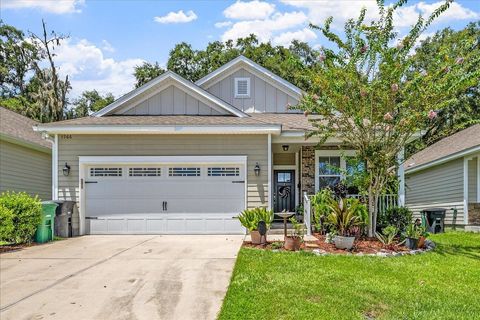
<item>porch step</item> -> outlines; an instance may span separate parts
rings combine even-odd
[[[284,233],[284,229],[282,228],[273,228],[268,231],[268,234],[283,235]],[[291,234],[294,230],[295,229],[289,228],[287,228],[287,234]]]

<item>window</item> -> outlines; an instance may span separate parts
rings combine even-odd
[[[279,172],[277,178],[277,182],[282,183],[287,183],[291,182],[291,173],[289,172]]]
[[[235,176],[239,176],[240,174],[240,168],[236,167],[209,167],[208,170],[208,176],[213,177],[217,177],[224,176],[222,177]]]
[[[157,167],[137,167],[133,168],[129,168],[129,176],[132,177],[157,177],[161,176],[161,168]]]
[[[328,156],[322,156],[318,158],[318,163],[319,183],[318,185],[320,190],[328,187],[332,188],[341,181],[341,176],[340,171],[336,168],[340,168],[340,157],[336,156],[332,157]]]
[[[173,168],[169,168],[169,176],[172,177],[196,177],[200,176],[200,168],[196,167],[171,167]]]
[[[90,176],[93,177],[121,177],[122,175],[122,168],[116,167],[107,168],[101,167],[92,167],[94,168],[90,168]]]
[[[249,98],[250,96],[250,78],[235,78],[235,98]]]

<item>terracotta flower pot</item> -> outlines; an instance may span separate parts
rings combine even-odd
[[[259,232],[255,230],[250,232],[251,238],[252,245],[253,244],[257,244],[255,245],[266,243],[266,235],[262,238]]]
[[[422,248],[424,247],[426,238],[423,236],[421,236],[418,241],[418,248]]]
[[[297,237],[292,237],[286,236],[288,237],[285,237],[284,247],[286,250],[293,251],[297,251],[300,249],[301,243],[301,239]]]

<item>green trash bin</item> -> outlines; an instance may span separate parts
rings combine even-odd
[[[35,233],[35,242],[40,243],[45,243],[53,240],[54,234],[54,221],[56,208],[58,204],[52,201],[46,201],[42,203],[42,219]]]

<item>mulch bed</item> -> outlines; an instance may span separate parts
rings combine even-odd
[[[364,238],[356,239],[352,250],[337,249],[334,244],[325,243],[325,235],[315,234],[313,235],[318,239],[315,241],[305,241],[301,246],[301,250],[308,251],[318,250],[330,254],[349,254],[353,253],[358,254],[375,254],[380,252],[389,254],[394,253],[410,252],[410,249],[402,245],[389,248],[384,247],[382,243],[375,238]],[[285,249],[272,246],[273,242],[268,242],[264,245],[255,245],[248,241],[244,241],[243,246],[245,247],[269,250],[285,251]]]
[[[37,245],[36,243],[31,243],[29,244],[19,244],[5,245],[1,245],[0,248],[0,254],[1,254],[14,251],[18,251],[23,249],[29,247]]]

